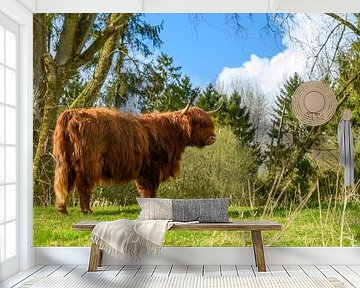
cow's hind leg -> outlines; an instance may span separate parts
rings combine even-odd
[[[58,211],[63,214],[68,214],[67,209],[67,205],[69,194],[74,184],[74,176],[72,172],[67,165],[61,165],[58,163],[56,168],[55,175],[54,188],[56,196],[55,206]]]
[[[85,214],[92,213],[90,206],[91,191],[94,186],[94,184],[89,182],[86,178],[87,177],[78,177],[76,180],[76,187],[78,191],[80,200],[80,205],[81,211]]]

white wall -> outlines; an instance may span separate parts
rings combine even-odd
[[[164,247],[160,256],[143,256],[141,263],[134,263],[126,259],[118,260],[105,254],[103,260],[103,265],[128,265],[132,264],[151,265],[250,265],[254,265],[253,247],[248,247]],[[360,265],[360,248],[356,247],[339,248],[335,247],[265,247],[265,259],[267,265]],[[86,247],[36,247],[36,265],[87,265],[90,249]]]

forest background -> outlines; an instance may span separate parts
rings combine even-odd
[[[355,179],[359,179],[360,165],[358,158],[360,147],[356,140],[360,127],[360,37],[359,14],[330,14],[326,15],[328,23],[327,35],[308,58],[309,67],[305,77],[295,73],[285,80],[273,104],[269,102],[260,85],[236,80],[229,89],[217,81],[198,88],[193,80],[182,72],[182,67],[176,67],[173,56],[161,52],[162,40],[160,36],[165,23],[149,24],[143,14],[34,14],[34,25],[34,241],[35,245],[86,245],[89,241],[88,234],[70,231],[71,223],[85,218],[107,220],[122,218],[136,219],[139,209],[136,202],[137,193],[134,183],[106,187],[98,186],[93,192],[92,205],[96,207],[94,215],[84,216],[77,212],[78,208],[70,209],[70,216],[57,215],[54,208],[54,159],[52,155],[52,136],[57,116],[66,108],[105,106],[135,113],[149,113],[155,111],[173,111],[181,109],[189,102],[210,111],[223,102],[220,112],[215,116],[217,140],[214,145],[202,149],[188,148],[183,155],[179,177],[160,186],[158,197],[169,198],[199,198],[230,197],[232,205],[228,211],[232,220],[253,219],[275,219],[283,223],[283,232],[269,235],[268,243],[275,245],[300,246],[357,246],[360,241],[359,215],[360,206],[357,181],[352,187],[343,187],[343,168],[338,162],[337,127],[341,112],[345,107],[353,111],[352,125],[355,142]],[[306,80],[322,80],[332,88],[338,100],[337,114],[327,124],[316,127],[305,126],[296,120],[291,109],[291,97],[298,86]],[[185,232],[175,237],[170,232],[166,239],[166,245],[215,246],[230,246],[249,243],[245,236],[231,235],[222,237],[214,232],[207,234]],[[286,33],[296,15],[286,14],[268,14],[265,30],[276,37]],[[229,14],[224,17],[235,33],[243,33],[243,18],[252,15]],[[70,207],[76,207],[79,202],[75,191],[70,200]],[[300,48],[309,45],[305,40],[291,38]],[[195,19],[202,19],[202,15],[190,15]]]

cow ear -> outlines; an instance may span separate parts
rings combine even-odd
[[[187,106],[183,109],[181,110],[181,114],[185,115],[186,113],[187,115],[188,110],[189,110],[191,105],[190,102],[190,100],[187,104]]]

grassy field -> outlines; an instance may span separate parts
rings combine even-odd
[[[336,207],[306,207],[296,212],[296,209],[275,209],[271,215],[263,220],[274,220],[280,222],[284,229],[280,232],[269,232],[263,233],[265,245],[279,246],[360,246],[360,203],[348,203],[345,214],[340,204]],[[78,208],[69,208],[69,216],[59,215],[53,207],[34,207],[34,246],[90,246],[90,231],[71,231],[72,224],[81,220],[100,220],[107,221],[125,218],[130,219],[136,219],[140,211],[137,205],[123,206],[95,207],[93,215],[83,215]],[[251,246],[250,233],[242,232],[213,232],[167,231],[164,246],[202,246],[206,247],[217,246]],[[261,220],[261,209],[250,210],[249,208],[230,206],[229,211],[230,221],[253,220]]]

